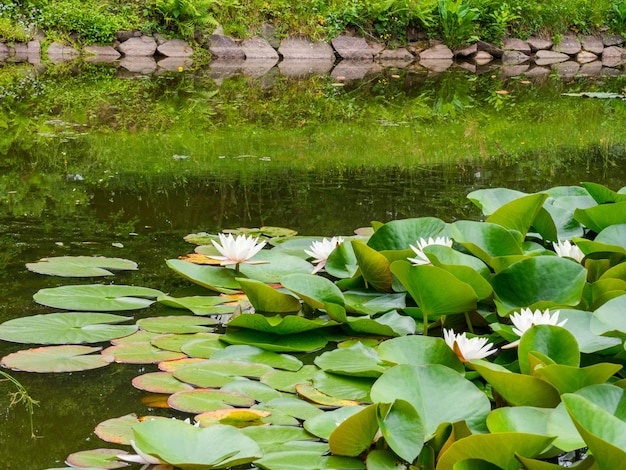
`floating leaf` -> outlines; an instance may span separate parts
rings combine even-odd
[[[102,354],[110,355],[114,358],[115,362],[122,363],[146,364],[179,359],[186,357],[185,354],[172,351],[162,350],[153,346],[149,343],[127,343],[113,346],[104,350]]]
[[[279,412],[291,416],[300,420],[307,420],[324,412],[310,403],[294,397],[286,397],[272,400],[268,402],[259,404],[254,406],[254,409],[267,410],[274,412]]]
[[[456,441],[440,456],[436,466],[436,470],[443,470],[455,468],[455,463],[469,459],[479,459],[493,464],[503,470],[516,470],[520,469],[520,463],[515,456],[535,457],[545,450],[555,438],[523,433],[497,433],[493,434],[475,434]]]
[[[265,374],[260,378],[261,382],[277,390],[278,390],[290,393],[296,393],[295,385],[299,384],[310,383],[315,375],[319,372],[319,368],[313,365],[304,365],[301,369],[296,372],[275,370]]]
[[[355,401],[370,401],[370,391],[371,387],[374,382],[374,378],[360,377],[354,377],[327,373],[323,371],[319,371],[313,378],[313,383],[314,387],[323,393],[336,398]]]
[[[240,273],[238,273],[233,269],[221,267],[205,266],[197,265],[186,261],[170,259],[166,261],[168,267],[184,278],[194,283],[214,291],[228,294],[233,293],[237,293],[240,286],[235,277],[241,277]]]
[[[114,275],[111,271],[124,270],[137,270],[137,263],[126,259],[116,258],[78,256],[63,256],[57,257],[43,258],[34,263],[27,263],[26,268],[33,272],[41,274],[65,277],[93,277]]]
[[[193,413],[202,413],[227,408],[234,406],[243,407],[248,407],[254,405],[254,399],[238,393],[211,389],[195,389],[191,390],[182,391],[172,394],[168,400],[168,404],[173,408],[181,411]]]
[[[199,423],[203,427],[218,424],[230,425],[237,428],[241,428],[252,425],[259,425],[264,423],[260,420],[269,416],[271,412],[262,410],[242,409],[234,409],[221,409],[205,412],[195,416],[195,421]]]
[[[379,405],[377,411],[377,416],[381,433],[389,447],[400,457],[407,462],[413,462],[421,452],[425,438],[425,429],[421,418],[415,409],[409,402],[402,400],[395,400],[389,408]]]
[[[272,313],[289,313],[298,312],[301,307],[300,301],[292,295],[284,293],[272,288],[263,282],[250,279],[239,278],[238,280],[244,292],[248,297],[256,312],[263,313],[271,312]]]
[[[97,425],[94,432],[99,438],[107,442],[125,445],[130,445],[130,441],[133,437],[132,426],[140,422],[136,414],[132,413],[119,417],[106,420]]]
[[[282,393],[267,385],[258,381],[241,378],[227,383],[219,389],[225,391],[237,392],[248,396],[259,402],[266,402],[274,399],[283,397]]]
[[[151,372],[133,378],[132,385],[136,388],[150,392],[155,393],[170,394],[185,390],[189,390],[193,388],[191,385],[180,381],[173,377],[172,373],[166,372]]]
[[[398,309],[402,309],[406,307],[406,293],[383,294],[366,290],[351,290],[343,293],[345,301],[345,307],[347,312],[353,313],[357,313],[365,315],[373,315]]]
[[[503,205],[494,212],[487,218],[486,222],[496,224],[517,232],[521,234],[522,238],[525,238],[526,234],[538,215],[543,210],[542,206],[548,195],[539,193],[520,197]],[[542,234],[549,240],[556,240],[556,228],[552,222],[551,226],[547,228],[546,233]],[[547,220],[551,220],[549,215],[547,215]]]
[[[533,371],[530,364],[529,355],[532,352],[538,352],[546,356],[556,363],[576,367],[580,365],[580,355],[577,342],[574,336],[565,328],[551,325],[535,325],[526,331],[521,338],[518,350],[519,363],[522,374],[532,375]]]
[[[181,346],[181,351],[190,356],[196,358],[209,358],[216,352],[226,347],[225,343],[221,341],[222,335],[212,334],[212,338],[202,339],[195,339],[188,342]],[[201,333],[205,335],[207,333]]]
[[[165,316],[145,318],[137,321],[137,324],[141,329],[155,333],[175,333],[179,334],[203,332],[209,332],[214,329],[209,327],[218,324],[217,320],[210,318],[191,316],[175,315],[173,316]]]
[[[195,296],[176,298],[166,295],[164,295],[157,298],[158,302],[170,307],[190,310],[196,315],[204,315],[228,313],[232,312],[233,308],[223,306],[223,304],[230,300],[223,297],[213,296]]]
[[[16,318],[0,324],[0,339],[7,341],[22,343],[49,344],[67,344],[96,343],[130,335],[138,330],[136,325],[111,325],[111,323],[118,323],[130,320],[133,318],[110,314],[87,312],[68,312],[64,313],[55,313]]]
[[[314,309],[319,309],[324,308],[324,303],[331,303],[344,305],[343,295],[339,288],[334,283],[327,279],[322,277],[310,274],[294,274],[283,277],[282,282],[283,286],[294,293]]]
[[[388,222],[380,227],[376,231],[370,238],[367,245],[377,251],[388,250],[405,250],[409,249],[410,245],[414,245],[420,238],[428,239],[430,237],[434,237],[444,229],[445,224],[442,220],[432,217],[423,217],[407,219],[395,220]]]
[[[415,319],[406,315],[402,315],[395,311],[390,311],[374,318],[366,317],[346,317],[347,325],[350,330],[357,333],[391,337],[408,335],[414,333],[416,329]]]
[[[418,335],[412,335],[392,339],[382,342],[378,347],[378,357],[382,360],[394,364],[422,365],[429,364],[442,364],[460,373],[464,373],[465,368],[451,348],[440,338]]]
[[[351,415],[341,422],[331,434],[329,438],[329,444],[331,452],[336,455],[355,457],[359,455],[371,446],[374,437],[378,431],[379,426],[377,419],[377,414],[378,404],[372,404]]]
[[[312,434],[322,439],[328,440],[333,431],[344,421],[351,416],[363,410],[364,406],[343,406],[334,410],[321,413],[306,420],[303,424],[304,429],[305,429]]]
[[[37,292],[33,297],[36,302],[50,307],[71,310],[100,312],[105,311],[116,311],[142,309],[151,305],[155,301],[151,300],[164,294],[157,290],[148,288],[122,285],[104,285],[94,284],[92,285],[73,285],[42,289]]]
[[[621,296],[610,300],[593,312],[592,317],[590,322],[591,332],[596,335],[615,336],[621,338],[626,337],[626,319],[623,313],[626,306],[626,296]]]
[[[66,459],[66,463],[74,467],[84,468],[87,467],[96,467],[100,469],[116,469],[126,467],[130,464],[116,459],[117,455],[125,455],[129,453],[118,449],[92,449],[94,450],[81,451],[70,454]]]
[[[323,406],[330,407],[343,407],[347,406],[360,405],[361,403],[357,401],[340,399],[325,394],[316,389],[309,382],[304,384],[298,384],[295,386],[298,396],[302,397],[313,403]]]
[[[567,259],[553,256],[540,256],[526,259],[514,263],[494,276],[492,282],[495,293],[502,304],[503,311],[500,313],[505,314],[516,308],[525,308],[542,301],[548,301],[560,305],[576,305],[581,300],[587,272],[584,267]]]
[[[526,193],[508,188],[487,188],[470,192],[466,197],[480,209],[484,215],[489,216],[502,206],[510,202],[527,195]]]
[[[241,361],[262,364],[275,368],[294,371],[299,370],[303,365],[302,361],[291,355],[283,354],[279,354],[256,347],[245,345],[231,345],[224,349],[216,352],[212,356],[212,360],[224,360]]]
[[[305,452],[301,450],[277,452],[266,455],[261,459],[254,462],[256,467],[266,470],[361,470],[365,469],[365,464],[356,458],[337,456],[324,456],[317,452]]]
[[[3,358],[1,362],[4,366],[11,369],[32,372],[73,372],[94,369],[106,366],[113,361],[113,357],[104,351],[100,354],[92,355],[91,353],[99,351],[103,348],[86,346],[70,345],[65,345],[61,346],[52,346],[23,350],[8,355]]]
[[[238,329],[230,329],[223,335],[222,340],[230,344],[250,345],[259,347],[268,351],[281,352],[310,352],[325,347],[329,340],[324,336],[313,332],[297,334],[290,334],[280,335],[240,328]]]
[[[626,224],[626,201],[622,201],[610,204],[602,204],[584,209],[576,209],[574,213],[575,219],[585,226],[597,233],[601,232],[606,228],[612,225]]]
[[[311,319],[295,315],[281,315],[269,316],[258,314],[244,314],[233,319],[229,322],[229,326],[245,328],[264,332],[269,334],[284,335],[295,334],[326,327],[337,325],[336,321],[320,318]]]
[[[325,352],[315,358],[314,363],[323,370],[333,373],[344,375],[362,377],[370,377],[377,378],[388,368],[378,356],[376,349],[364,346],[361,342],[347,348],[337,349]]]
[[[437,364],[431,364],[422,366],[398,365],[387,370],[373,385],[371,391],[371,397],[374,402],[391,403],[399,399],[407,401],[413,406],[423,422],[426,441],[432,437],[440,424],[445,423],[453,423],[461,420],[465,420],[470,429],[480,430],[485,428],[485,420],[491,408],[491,404],[485,394],[481,391],[471,382],[458,373],[447,367]]]
[[[243,276],[265,283],[281,283],[284,276],[296,273],[307,274],[311,272],[312,268],[310,263],[300,257],[288,255],[279,251],[269,250],[263,250],[254,256],[254,261],[261,261],[265,263],[261,264],[240,264],[240,272]]]
[[[155,456],[172,465],[186,468],[221,468],[234,467],[248,463],[259,458],[262,454],[257,444],[234,427],[221,425],[216,425],[201,429],[178,420],[152,420],[140,423],[134,427],[135,443],[144,453]]]
[[[228,360],[218,360],[210,359],[194,364],[182,367],[174,371],[174,377],[182,381],[201,387],[220,387],[233,380],[240,377],[259,377],[273,370],[271,367],[266,365]]]
[[[360,240],[352,240],[352,246],[362,276],[367,284],[377,291],[382,292],[392,292],[392,275],[389,266],[389,260],[383,255]]]
[[[201,341],[205,340],[218,342],[221,335],[213,333],[199,332],[200,333],[178,334],[160,334],[150,339],[150,342],[153,346],[170,351],[181,352],[184,346],[199,340]]]

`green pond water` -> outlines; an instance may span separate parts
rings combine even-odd
[[[538,79],[505,76],[499,68],[480,75],[454,68],[441,74],[412,70],[387,69],[357,81],[338,82],[328,75],[294,79],[271,74],[258,78],[235,75],[215,81],[208,69],[146,77],[121,74],[111,65],[86,65],[42,68],[26,65],[0,65],[0,321],[50,311],[32,302],[32,295],[42,288],[89,281],[40,276],[26,270],[24,264],[43,257],[67,255],[99,255],[127,258],[139,262],[139,272],[117,274],[111,282],[146,286],[177,294],[195,291],[166,267],[164,261],[193,251],[181,237],[190,233],[266,225],[290,227],[305,235],[345,235],[362,226],[406,217],[435,216],[449,222],[462,218],[480,218],[480,212],[465,197],[471,190],[492,187],[506,187],[528,192],[593,180],[616,190],[626,184],[626,109],[624,101],[566,96],[562,93],[601,92],[623,93],[626,79],[620,71],[613,76],[563,77],[553,72]],[[0,468],[25,470],[61,467],[70,452],[110,446],[92,433],[99,421],[128,414],[162,413],[141,403],[146,394],[129,385],[132,378],[156,366],[114,364],[100,370],[67,374],[31,374],[12,372],[39,403],[34,416],[36,439],[31,439],[28,416],[22,406],[9,407],[13,390],[8,382],[0,382]],[[0,341],[0,357],[29,346]],[[136,319],[154,314],[157,306],[135,315]]]

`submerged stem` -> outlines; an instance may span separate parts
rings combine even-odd
[[[33,405],[38,405],[38,401],[34,400],[28,393],[25,387],[16,379],[7,373],[0,370],[0,376],[14,384],[17,389],[17,391],[10,394],[11,400],[9,406],[11,407],[19,403],[23,402],[29,415],[29,419],[31,432],[31,437],[33,438],[37,437],[34,432],[34,423],[33,418],[34,412]]]
[[[467,326],[470,333],[474,334],[473,326],[470,319],[469,314],[468,312],[464,312],[464,314]]]

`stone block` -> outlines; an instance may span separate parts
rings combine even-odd
[[[373,57],[373,52],[367,43],[363,38],[344,35],[334,38],[331,42],[332,46],[339,56],[344,59],[351,60],[366,60],[371,61]]]
[[[167,57],[190,57],[193,53],[193,48],[186,41],[179,39],[172,39],[162,43],[162,44],[157,47],[157,52]]]
[[[146,57],[153,56],[157,47],[156,41],[152,38],[148,36],[143,36],[139,37],[132,37],[119,44],[118,49],[123,55],[131,57]]]
[[[333,49],[329,44],[322,42],[314,42],[306,38],[294,37],[289,37],[282,41],[278,51],[281,56],[286,60],[294,60],[309,59],[317,61],[327,61],[334,62],[335,56]]]
[[[250,59],[272,61],[270,60],[278,61],[279,56],[276,50],[272,47],[268,41],[258,36],[254,36],[243,41],[241,45],[246,59]]]

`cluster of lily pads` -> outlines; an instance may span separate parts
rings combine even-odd
[[[36,303],[67,311],[13,319],[0,325],[0,340],[45,345],[7,355],[0,362],[9,369],[38,372],[65,372],[103,367],[113,362],[155,364],[159,368],[134,378],[133,386],[160,395],[150,403],[188,414],[188,419],[127,415],[99,423],[94,431],[103,441],[129,446],[128,452],[113,447],[77,452],[67,457],[68,466],[92,469],[120,468],[133,461],[155,469],[261,468],[270,470],[319,469],[513,469],[544,470],[554,468],[567,459],[578,469],[615,470],[626,462],[626,384],[622,370],[626,329],[626,187],[616,192],[594,182],[529,194],[503,188],[479,190],[467,196],[485,213],[484,221],[460,220],[450,224],[433,217],[396,220],[356,230],[354,235],[331,238],[306,237],[282,228],[238,229],[226,234],[192,234],[186,240],[197,245],[193,254],[166,262],[180,276],[207,289],[207,296],[175,297],[151,288],[110,284],[71,285],[40,290],[33,296]],[[46,258],[26,266],[33,272],[61,276],[108,276],[115,270],[138,268],[129,260],[83,257]],[[156,315],[134,321],[132,311],[152,306]],[[177,309],[177,315],[158,313],[162,306]],[[109,348],[87,345],[111,341]]]

